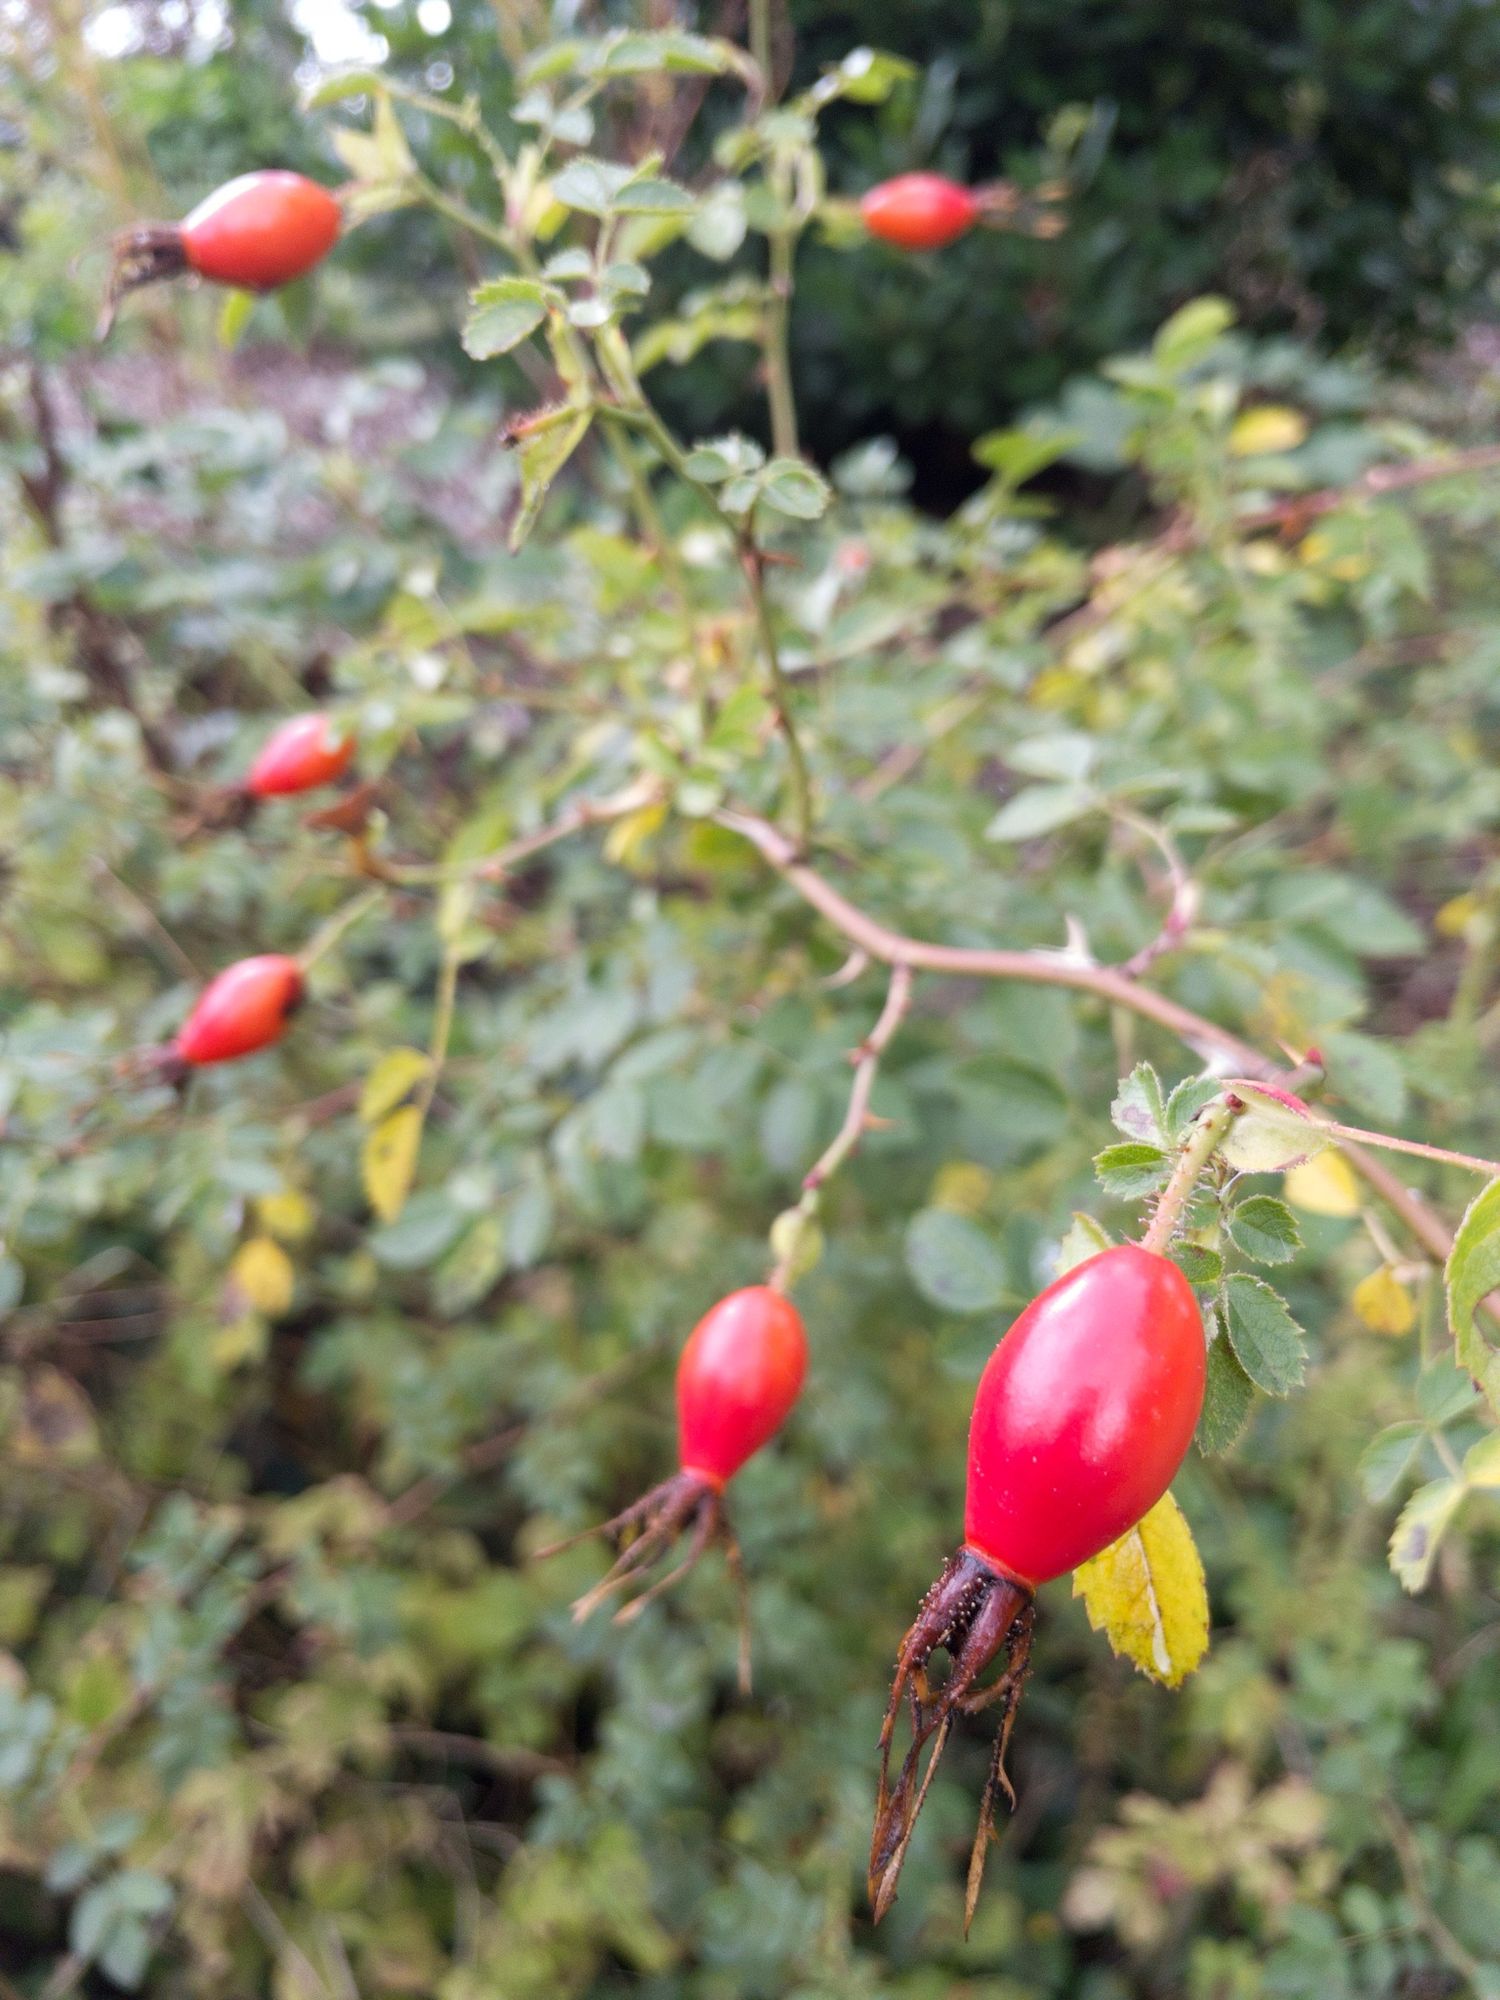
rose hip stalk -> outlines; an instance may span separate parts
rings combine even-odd
[[[970,1432],[964,1542],[927,1595],[901,1647],[880,1743],[882,1767],[869,1870],[869,1892],[877,1922],[893,1902],[907,1845],[955,1717],[999,1703],[1001,1719],[970,1862],[965,1921],[973,1915],[999,1791],[1013,1798],[1004,1758],[1029,1659],[1035,1587],[1072,1570],[1116,1541],[1164,1495],[1192,1439],[1205,1391],[1206,1355],[1202,1320],[1192,1289],[1174,1263],[1139,1245],[1104,1250],[1067,1273],[1029,1304],[991,1356],[976,1392]],[[909,1708],[913,1740],[893,1787],[888,1776],[892,1738],[903,1697]],[[946,1681],[934,1692],[928,1678],[928,1663],[940,1648],[950,1657]],[[1002,1651],[1009,1657],[1000,1679],[982,1689],[976,1685],[985,1667]],[[915,1782],[921,1753],[934,1745],[919,1788]]]
[[[681,1533],[692,1531],[684,1560],[616,1613],[617,1621],[628,1621],[693,1567],[716,1539],[723,1547],[737,1581],[740,1575],[738,1547],[724,1511],[723,1492],[730,1479],[779,1429],[797,1400],[807,1369],[807,1344],[802,1320],[790,1301],[767,1285],[738,1290],[718,1302],[696,1326],[679,1358],[676,1382],[680,1470],[608,1522],[541,1552],[549,1556],[594,1534],[629,1537],[605,1578],[576,1602],[573,1613],[579,1621],[661,1558]],[[746,1664],[742,1643],[742,1680]]]
[[[255,291],[272,290],[292,281],[320,262],[339,238],[343,216],[337,199],[327,188],[294,172],[262,169],[236,178],[205,199],[178,225],[142,225],[119,237],[101,331],[106,332],[119,298],[138,286],[192,272],[213,282]]]

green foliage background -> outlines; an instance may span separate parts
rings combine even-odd
[[[781,811],[786,768],[736,562],[720,530],[640,445],[594,430],[519,556],[504,547],[517,475],[498,428],[548,388],[546,361],[457,362],[465,283],[500,268],[485,242],[411,206],[367,224],[308,285],[258,307],[232,351],[207,293],[141,297],[102,353],[88,347],[102,232],[273,153],[335,177],[326,134],[361,108],[292,115],[298,41],[272,13],[236,9],[237,62],[173,45],[105,63],[58,17],[14,32],[7,55],[28,138],[5,161],[17,248],[4,289],[0,992],[0,1294],[0,1973],[16,1993],[692,2000],[1418,1996],[1500,1992],[1495,1500],[1476,1490],[1412,1596],[1383,1559],[1399,1503],[1490,1435],[1446,1339],[1438,1274],[1399,1216],[1299,1217],[1306,1245],[1278,1276],[1308,1337],[1307,1385],[1177,1482],[1209,1569],[1215,1644],[1181,1695],[1136,1677],[1052,1587],[1012,1763],[1020,1797],[965,1945],[961,1868],[989,1743],[968,1729],[931,1794],[894,1915],[874,1934],[862,1901],[875,1737],[898,1636],[960,1530],[966,1411],[983,1358],[1052,1267],[1075,1211],[1134,1234],[1140,1209],[1094,1183],[1119,1077],[1145,1056],[1176,1083],[1202,1056],[1125,1011],[1045,987],[928,979],[876,1085],[877,1126],[828,1195],[824,1257],[797,1288],[814,1352],[804,1403],[732,1493],[752,1584],[756,1691],[735,1693],[733,1591],[714,1565],[633,1626],[569,1620],[598,1552],[527,1561],[670,1471],[672,1360],[710,1302],[766,1271],[766,1232],[836,1128],[884,987],[714,813]],[[1103,372],[1035,380],[1054,405],[981,446],[980,493],[946,520],[910,507],[899,458],[877,440],[839,460],[821,519],[764,513],[773,614],[820,806],[818,863],[858,904],[917,937],[1131,956],[1161,924],[1163,837],[1185,856],[1203,903],[1145,980],[1270,1053],[1320,1046],[1336,1116],[1485,1154],[1494,1152],[1500,619],[1492,553],[1500,486],[1477,469],[1373,499],[1362,475],[1492,436],[1489,391],[1455,360],[1397,387],[1358,355],[1245,334],[1202,304],[1147,341],[1165,306],[1223,269],[1148,190],[1178,173],[1171,134],[1107,157],[1153,225],[1112,239],[1124,308],[1089,292],[1085,203],[1059,248],[986,237],[939,270],[814,245],[798,372],[811,400],[878,262],[942,380],[975,335],[941,290],[983,303],[985,258],[1049,258],[1078,355],[1134,347]],[[175,1031],[201,978],[249,950],[296,950],[371,892],[349,840],[278,803],[241,827],[213,803],[278,717],[317,700],[350,718],[380,795],[372,851],[411,870],[319,956],[310,1006],[280,1049],[170,1091],[120,1060]],[[360,1088],[383,1054],[430,1040],[446,967],[457,1003],[410,1199],[380,1224],[360,1183]],[[577,835],[500,883],[428,884],[647,774],[671,809]],[[907,158],[927,83],[835,114],[835,186]],[[1025,102],[1022,135],[959,93],[985,171],[1033,143],[1052,112],[1116,86],[1113,72]],[[415,116],[407,129],[431,180],[493,210],[464,136]],[[1372,1332],[1349,1303],[1357,1281],[1394,1261],[1418,1308],[1410,1333]],[[1345,27],[1386,89],[1422,57],[1372,5]],[[1389,326],[1425,325],[1446,284],[1406,237]],[[808,7],[799,65],[904,25]],[[270,1236],[294,1267],[291,1300],[257,1310],[235,1258]],[[934,416],[852,360],[846,423]],[[751,382],[744,345],[667,397],[688,418]],[[1353,170],[1314,119],[1292,177],[1300,201]],[[1302,413],[1305,442],[1248,454],[1235,422],[1263,404]],[[1476,1186],[1454,1169],[1403,1163],[1451,1224]],[[1412,187],[1453,189],[1445,138],[1402,151]],[[658,298],[724,275],[676,243]],[[1101,10],[1076,7],[1078,61],[1110,69]],[[1444,270],[1483,258],[1484,233],[1443,220]],[[1332,486],[1351,491],[1313,520],[1262,511]],[[506,64],[475,70],[512,144]],[[1423,15],[1434,35],[1494,32],[1458,8]],[[633,129],[630,93],[611,99],[598,151]],[[417,29],[396,9],[378,26],[408,62]],[[1000,414],[982,395],[947,414],[972,433]],[[879,364],[912,375],[860,306]],[[705,115],[728,130],[738,107],[716,84]],[[1239,143],[1199,104],[1203,148]],[[1133,538],[1091,556],[1103,516]]]

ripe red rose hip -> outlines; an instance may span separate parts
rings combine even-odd
[[[738,1291],[721,1300],[698,1324],[682,1352],[676,1374],[680,1457],[683,1470],[721,1488],[779,1429],[797,1400],[807,1371],[807,1343],[800,1315],[783,1295],[764,1285]]]
[[[1003,1760],[1030,1653],[1034,1587],[1067,1573],[1117,1540],[1164,1495],[1190,1444],[1203,1401],[1207,1362],[1202,1320],[1191,1286],[1171,1261],[1134,1244],[1102,1251],[1059,1279],[1028,1306],[990,1357],[976,1392],[970,1431],[964,1542],[927,1596],[902,1645],[881,1741],[882,1769],[868,1885],[877,1920],[894,1899],[902,1862],[926,1788],[956,1715],[999,1702],[1001,1722],[970,1865],[967,1913],[972,1916],[999,1791],[1010,1791]],[[896,1713],[909,1693],[914,1737],[894,1787],[888,1777]],[[947,1651],[951,1668],[940,1691],[929,1689],[927,1666],[937,1650]],[[1002,1650],[1009,1658],[999,1682],[978,1690],[978,1676]],[[922,1750],[936,1739],[921,1787],[916,1774]]]
[[[916,171],[879,184],[866,193],[859,206],[868,231],[877,238],[904,249],[921,251],[941,249],[967,232],[978,221],[983,208],[978,198],[968,189],[940,175]]]
[[[327,188],[297,173],[275,169],[255,171],[234,179],[203,200],[179,225],[146,225],[127,232],[116,243],[114,268],[101,331],[105,331],[122,294],[143,284],[192,272],[218,283],[260,292],[287,284],[315,266],[333,246],[341,231],[342,213],[337,199]]]
[[[342,225],[339,203],[327,188],[298,174],[281,170],[263,170],[238,177],[202,201],[180,225],[180,239],[188,267],[209,280],[253,290],[273,289],[294,280],[318,264],[336,242]]]
[[[346,770],[354,755],[355,741],[325,714],[316,713],[293,718],[275,729],[254,760],[245,782],[245,790],[259,798],[301,793],[335,781]]]
[[[240,961],[220,973],[205,988],[172,1046],[177,1057],[190,1066],[203,1066],[234,1060],[255,1052],[279,1040],[304,994],[304,977],[299,963],[287,955],[267,954]]]
[[[723,1489],[746,1461],[775,1435],[796,1402],[807,1371],[807,1342],[800,1314],[781,1293],[764,1285],[734,1292],[718,1302],[697,1325],[682,1351],[676,1372],[680,1471],[602,1526],[541,1553],[549,1555],[590,1535],[631,1536],[605,1578],[574,1605],[575,1618],[581,1619],[656,1563],[684,1531],[691,1535],[685,1560],[615,1614],[627,1621],[690,1569],[715,1540],[722,1545],[734,1574],[739,1575],[739,1551],[723,1507]],[[748,1659],[742,1631],[741,1675],[747,1677]]]

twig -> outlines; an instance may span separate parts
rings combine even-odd
[[[724,810],[715,816],[718,823],[742,834],[805,900],[856,945],[883,963],[962,976],[1005,979],[1083,991],[1154,1021],[1203,1054],[1230,1060],[1251,1075],[1273,1076],[1277,1067],[1239,1036],[1148,987],[1142,986],[1116,968],[1097,965],[1075,954],[1042,950],[983,949],[942,945],[897,933],[857,907],[808,863],[801,860],[788,837],[768,822],[738,811]]]
[[[1111,812],[1119,823],[1137,832],[1154,845],[1166,866],[1170,893],[1168,906],[1157,935],[1121,964],[1119,970],[1131,977],[1138,977],[1159,958],[1178,946],[1196,919],[1201,901],[1200,891],[1173,840],[1164,830],[1145,817],[1112,803]]]
[[[792,1219],[787,1240],[781,1243],[777,1262],[768,1282],[773,1289],[784,1291],[793,1278],[804,1233],[820,1205],[823,1188],[860,1144],[867,1128],[870,1101],[882,1057],[909,1010],[914,976],[910,967],[899,963],[892,970],[885,1001],[874,1028],[853,1054],[855,1073],[845,1116],[833,1140],[804,1177],[800,1199],[789,1214]]]
[[[792,713],[789,686],[781,661],[765,585],[763,557],[746,530],[740,539],[742,565],[749,586],[760,645],[770,681],[778,728],[786,745],[790,768],[793,823],[797,829],[797,851],[805,851],[811,838],[813,816],[810,774]]]
[[[1047,951],[988,950],[938,945],[897,933],[860,910],[809,864],[799,859],[789,839],[768,822],[742,812],[721,811],[716,822],[742,834],[801,897],[858,948],[884,963],[971,977],[1006,979],[1091,993],[1107,1003],[1156,1022],[1206,1059],[1230,1060],[1244,1076],[1268,1081],[1278,1074],[1277,1065],[1241,1037],[1111,967],[1096,966],[1078,957]],[[1396,1213],[1437,1263],[1444,1263],[1452,1248],[1452,1236],[1438,1216],[1362,1145],[1345,1140],[1343,1154],[1370,1187]]]
[[[1393,1803],[1383,1800],[1380,1810],[1405,1887],[1420,1926],[1443,1960],[1467,1982],[1472,1990],[1478,1991],[1485,1969],[1457,1937],[1441,1916],[1432,1902],[1427,1888],[1423,1860],[1413,1831]]]

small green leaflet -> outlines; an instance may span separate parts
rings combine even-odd
[[[1428,1581],[1441,1538],[1466,1494],[1466,1485],[1455,1479],[1441,1479],[1422,1486],[1409,1500],[1399,1516],[1389,1544],[1389,1564],[1407,1592],[1419,1592]]]
[[[1167,1113],[1160,1079],[1151,1064],[1143,1061],[1122,1081],[1111,1109],[1111,1119],[1116,1128],[1126,1139],[1161,1147],[1167,1143]]]
[[[1133,1200],[1157,1190],[1164,1184],[1170,1170],[1171,1161],[1159,1148],[1142,1142],[1126,1142],[1105,1148],[1093,1161],[1097,1178],[1106,1193],[1120,1200]]]
[[[1376,1504],[1389,1498],[1408,1472],[1426,1432],[1422,1424],[1415,1421],[1405,1421],[1389,1427],[1377,1434],[1365,1449],[1359,1461],[1358,1472],[1362,1488],[1368,1500]]]
[[[533,421],[516,442],[521,467],[522,503],[510,532],[509,545],[513,554],[523,545],[535,524],[553,480],[586,434],[591,420],[591,411],[566,406]]]
[[[1196,1433],[1199,1450],[1208,1455],[1221,1453],[1234,1444],[1245,1428],[1254,1400],[1254,1385],[1242,1367],[1224,1334],[1220,1331],[1208,1347],[1205,1395]]]
[[[1235,1244],[1246,1256],[1260,1263],[1279,1264],[1290,1261],[1303,1244],[1297,1223],[1286,1203],[1274,1196],[1261,1194],[1251,1196],[1234,1207],[1227,1216],[1228,1233]]]
[[[1458,1362],[1481,1385],[1493,1408],[1500,1410],[1500,1359],[1475,1318],[1481,1302],[1500,1282],[1500,1180],[1486,1187],[1471,1205],[1460,1224],[1447,1264],[1445,1276],[1449,1324],[1454,1337]]]
[[[470,296],[471,310],[463,328],[462,345],[471,358],[482,361],[512,351],[544,323],[549,305],[559,297],[537,281],[504,276],[481,284]]]
[[[1225,1281],[1223,1295],[1225,1323],[1234,1352],[1249,1379],[1272,1396],[1283,1396],[1304,1380],[1305,1350],[1300,1329],[1280,1295],[1262,1279],[1246,1274],[1234,1274]]]

